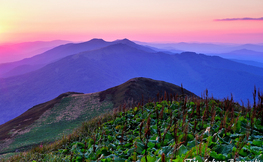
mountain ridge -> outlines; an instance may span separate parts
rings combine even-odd
[[[26,58],[19,61],[8,63],[0,64],[0,78],[3,77],[5,78],[17,75],[25,74],[26,73],[37,70],[43,67],[48,64],[68,56],[79,53],[98,49],[106,47],[111,45],[120,43],[125,44],[130,44],[128,45],[142,50],[154,52],[153,51],[155,50],[150,49],[150,48],[139,45],[127,39],[120,40],[109,42],[107,42],[102,39],[95,38],[88,41],[79,43],[71,43],[60,45],[40,54],[34,56],[30,58]],[[22,68],[20,67],[24,65],[30,65],[32,69],[28,69],[23,71],[14,71],[15,68]]]
[[[28,108],[40,103],[47,101],[62,93],[70,91],[89,93],[100,91],[115,86],[135,77],[145,77],[159,80],[163,80],[178,85],[182,84],[188,89],[197,94],[201,94],[206,89],[217,98],[228,96],[232,93],[236,101],[245,100],[252,97],[250,90],[256,85],[258,88],[262,88],[263,73],[263,69],[245,65],[214,56],[209,56],[193,53],[187,53],[172,55],[159,52],[147,52],[143,50],[131,47],[120,43],[91,51],[82,52],[77,54],[68,56],[60,60],[47,65],[39,70],[19,76],[4,79],[0,79],[0,83],[5,83],[0,87],[0,91],[2,95],[0,99],[0,107],[7,107],[10,109],[1,109],[2,113],[2,122],[8,118],[11,119],[27,110]],[[18,105],[20,109],[17,109]]]
[[[235,58],[241,60],[245,60],[243,61],[247,60],[247,61],[251,60],[256,61],[262,63],[263,63],[263,52],[261,52],[250,50],[245,48],[243,49],[231,51],[227,53],[225,53],[219,54],[219,56],[229,59],[233,59]]]

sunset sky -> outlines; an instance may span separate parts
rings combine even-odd
[[[204,42],[239,43],[263,43],[263,0],[73,0],[0,0],[0,43],[11,42],[19,42],[43,40],[47,41],[61,39],[61,40],[82,41],[86,41],[95,38],[102,38],[109,41],[117,39],[127,38],[133,40],[152,42]]]

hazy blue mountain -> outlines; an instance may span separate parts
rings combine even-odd
[[[173,51],[176,53],[176,51],[180,52],[181,51],[189,51],[199,53],[222,53],[231,51],[234,46],[235,48],[235,45],[229,44],[222,44],[204,43],[189,43],[185,42],[175,43],[153,43],[137,42],[140,44],[144,45],[148,45],[159,49]]]
[[[236,46],[236,50],[245,49],[253,51],[262,52],[263,52],[263,45],[257,44],[243,44],[245,45],[241,45],[237,47]]]
[[[55,40],[53,41],[42,41],[30,42],[3,44],[0,45],[0,64],[4,63],[17,61],[22,59],[25,58],[31,57],[38,54],[42,53],[59,45],[69,43],[69,41],[59,40]]]
[[[13,68],[9,71],[8,72],[1,75],[1,77],[5,77],[4,78],[15,76],[20,75],[36,70],[41,68],[45,66],[47,64],[42,64],[32,65],[24,64],[26,65],[21,65]]]
[[[226,53],[218,54],[219,56],[230,59],[236,59],[241,60],[254,61],[263,63],[263,52],[259,52],[251,50],[245,49],[239,49],[241,50],[237,50]]]
[[[243,50],[247,50],[252,52],[263,52],[263,45],[257,44],[245,44],[241,45],[235,44],[231,44],[203,43],[188,43],[184,42],[176,43],[152,43],[138,42],[139,44],[151,46],[160,49],[167,50],[174,51],[172,50],[179,51],[190,51],[194,52],[199,53],[211,54],[216,55],[224,53],[230,53],[234,51],[238,51],[242,52]]]
[[[222,44],[202,43],[187,43],[183,42],[179,43],[162,43],[164,44],[158,43],[151,43],[137,42],[140,44],[145,45],[149,45],[159,50],[155,50],[158,51],[163,51],[167,50],[171,52],[171,54],[174,53],[182,53],[179,51],[190,51],[198,53],[202,53],[214,56],[218,56],[229,59],[243,60],[244,61],[249,62],[251,63],[247,65],[251,65],[252,61],[260,62],[263,63],[263,46],[259,44],[246,44],[242,45],[232,44]],[[258,66],[256,65],[258,64],[254,65],[252,66]]]
[[[113,41],[112,44],[117,44],[119,43],[129,45],[131,47],[138,48],[136,49],[142,50],[148,52],[154,52],[157,50],[154,50],[154,48],[147,46],[139,45],[131,41],[126,38],[125,39]]]
[[[151,49],[157,52],[161,52],[169,54],[176,54],[184,52],[185,51],[174,49],[173,47],[161,48],[163,47],[159,48],[158,48],[154,46],[156,45],[150,46],[151,43],[146,43],[138,41],[135,41],[136,43],[142,45]]]
[[[9,71],[13,70],[12,74],[14,74],[14,69],[14,68],[19,69],[20,69],[26,66],[32,66],[31,70],[25,70],[24,72],[28,72],[36,70],[44,66],[49,63],[53,62],[69,55],[75,54],[84,51],[91,50],[104,47],[110,44],[110,42],[105,42],[104,40],[100,39],[93,39],[89,41],[81,43],[70,43],[63,45],[58,46],[41,54],[28,58],[18,61],[10,63],[0,64],[0,77],[8,77],[10,76]],[[22,72],[20,73],[16,70],[15,74],[25,74]]]
[[[100,91],[123,83],[131,78],[138,77],[145,77],[168,82],[178,85],[182,83],[185,88],[199,95],[207,88],[214,97],[222,98],[228,96],[232,93],[236,101],[245,100],[252,97],[252,92],[255,84],[258,87],[263,88],[263,68],[259,68],[242,64],[218,57],[214,56],[209,56],[188,52],[180,54],[171,55],[160,52],[148,52],[119,42],[119,43],[95,50],[87,51],[72,55],[66,57],[51,63],[36,71],[19,76],[2,79],[0,79],[0,109],[1,114],[0,119],[0,123],[7,121],[24,112],[29,108],[40,103],[46,102],[62,93],[70,91],[88,93]]]
[[[19,75],[34,71],[43,67],[49,63],[53,62],[69,55],[71,55],[85,51],[93,50],[105,47],[109,45],[120,43],[129,45],[129,46],[133,47],[149,52],[154,52],[151,48],[138,45],[131,41],[127,39],[112,41],[114,42],[107,42],[102,39],[93,39],[91,40],[86,42],[78,43],[70,43],[63,45],[58,46],[41,54],[28,58],[18,61],[10,63],[0,64],[0,78],[2,77],[6,78],[7,77]]]
[[[258,67],[263,68],[263,63],[258,62],[254,61],[240,60],[234,59],[230,59],[233,61],[241,63],[248,65],[254,66]]]

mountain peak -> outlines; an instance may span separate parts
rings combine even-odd
[[[129,40],[130,39],[125,38],[121,40],[124,41],[126,41],[133,42]]]
[[[150,48],[145,46],[139,45],[130,40],[126,38],[125,38],[121,40],[117,40],[113,42],[116,43],[118,43],[125,44],[132,47],[142,50],[148,52],[156,52],[154,50]]]
[[[107,42],[103,40],[104,39],[96,38],[94,38],[89,41],[87,42]]]
[[[197,53],[189,51],[185,52],[182,52],[181,55],[186,56],[193,56],[197,55]]]
[[[126,38],[123,39],[119,40],[116,40],[115,42],[127,44],[137,44],[133,42]]]
[[[127,49],[125,50],[129,49],[138,50],[136,47],[128,45],[128,44],[117,42],[119,43],[109,45],[109,46],[104,47],[104,49],[109,49],[118,50],[122,49],[120,50]]]
[[[176,94],[180,95],[182,94],[181,87],[178,86],[168,82],[156,80],[148,78],[141,77],[137,77],[129,80],[122,84],[106,90],[101,92],[100,93],[100,101],[101,101],[105,100],[107,95],[111,94],[112,96],[112,100],[114,104],[114,107],[116,107],[123,103],[132,99],[132,100],[137,102],[141,100],[143,95],[144,97],[144,102],[146,102],[149,100],[157,100],[156,96],[159,92],[161,98],[161,96],[166,92],[169,96],[169,94]],[[184,88],[184,93],[189,96],[193,96],[197,97],[195,94],[185,89]]]

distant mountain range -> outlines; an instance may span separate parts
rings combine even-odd
[[[176,43],[152,43],[142,42],[136,41],[136,43],[143,45],[154,47],[158,49],[165,49],[170,51],[174,50],[181,51],[189,51],[199,53],[204,53],[208,54],[209,53],[216,54],[225,53],[238,50],[245,49],[253,51],[262,52],[263,52],[263,45],[261,44],[244,44],[238,45],[240,44],[234,44],[206,43],[188,43],[184,42]]]
[[[263,68],[263,63],[254,61],[244,60],[234,59],[230,59],[230,60],[244,64],[258,67]]]
[[[84,94],[72,92],[64,93],[52,100],[35,106],[31,108],[24,113],[12,120],[0,126],[0,154],[9,152],[20,151],[28,149],[36,144],[38,144],[43,141],[50,142],[66,133],[66,132],[71,133],[74,128],[79,127],[82,123],[106,112],[112,112],[113,108],[122,108],[125,103],[127,109],[138,103],[146,103],[150,100],[158,101],[157,94],[159,94],[159,98],[164,97],[164,93],[171,101],[177,94],[179,98],[182,94],[181,87],[162,81],[153,80],[149,78],[144,78],[140,77],[131,79],[120,85],[108,89],[104,91],[94,93]],[[185,89],[183,89],[183,93],[189,97],[197,97],[196,95]],[[23,139],[28,139],[25,141],[21,140]],[[172,99],[170,95],[174,96]],[[19,143],[19,145],[15,144]]]
[[[58,60],[64,57],[82,52],[102,48],[111,45],[121,43],[123,43],[136,48],[149,52],[153,52],[155,51],[150,48],[138,45],[128,40],[129,39],[118,40],[111,42],[107,42],[101,39],[93,39],[91,40],[86,42],[80,43],[70,43],[62,45],[59,46],[49,50],[41,54],[33,56],[33,57],[10,63],[0,64],[0,78],[14,76],[23,74],[40,69],[41,68],[48,64]]]
[[[259,67],[262,67],[263,61],[263,46],[259,44],[258,45],[250,44],[241,45],[225,44],[227,45],[220,44],[198,43],[172,43],[162,44],[137,42],[145,46],[141,46],[132,42],[127,39],[122,40],[118,40],[111,42],[107,42],[101,39],[93,39],[87,42],[79,43],[70,43],[66,44],[68,41],[34,42],[28,42],[19,44],[0,46],[0,55],[7,55],[5,56],[1,56],[1,61],[4,62],[6,57],[11,58],[10,55],[14,55],[15,59],[19,61],[12,62],[6,63],[0,63],[0,78],[5,78],[18,75],[24,74],[39,69],[52,62],[60,59],[66,56],[74,54],[81,52],[86,51],[102,48],[110,45],[122,42],[123,43],[128,43],[129,46],[144,50],[148,52],[160,52],[170,54],[178,54],[184,52],[190,51],[191,52],[202,53],[210,55],[214,55],[233,60],[236,60],[237,62]],[[25,57],[24,52],[28,58],[23,59],[19,60],[19,58]],[[60,45],[55,48],[51,49],[51,47],[55,47],[56,45]],[[42,52],[45,53],[38,54]]]
[[[13,44],[15,43],[9,44],[0,44],[0,64],[10,62],[21,60],[21,59],[31,57],[37,54],[38,54],[42,53],[59,45],[69,43],[69,41],[60,40],[57,40],[53,41],[43,41],[29,42],[19,43]]]
[[[137,42],[138,44],[152,46],[150,47],[154,47],[160,50],[164,50],[171,51],[175,53],[187,52],[205,53],[219,53],[226,52],[230,50],[232,46],[230,45],[224,45],[208,43],[188,43],[184,42],[176,43],[151,43],[141,42]]]
[[[249,61],[250,60],[254,60],[255,62],[262,63],[263,65],[263,52],[258,52],[250,50],[244,49],[239,50],[233,51],[226,53],[219,54],[217,55],[228,59],[236,59]],[[256,64],[255,66],[257,66]]]
[[[236,101],[252,99],[252,91],[255,85],[259,88],[263,89],[263,68],[260,68],[239,63],[215,56],[210,56],[188,52],[173,55],[161,52],[156,52],[150,48],[136,44],[127,39],[110,42],[106,42],[100,39],[95,39],[84,43],[62,45],[46,52],[28,59],[28,64],[23,64],[23,66],[35,63],[38,65],[42,63],[43,67],[25,74],[0,79],[0,123],[3,123],[21,114],[34,105],[48,101],[62,93],[71,91],[87,93],[98,92],[125,82],[125,81],[135,77],[145,77],[169,82],[178,85],[182,83],[184,87],[199,95],[207,88],[210,94],[217,98],[223,98],[228,96],[232,93]],[[19,70],[19,65],[15,67]]]
[[[206,54],[210,55],[214,55],[229,59],[233,59],[246,61],[242,63],[247,63],[247,61],[255,61],[261,63],[263,63],[263,45],[261,44],[246,44],[242,45],[228,44],[223,44],[201,43],[187,43],[183,42],[179,43],[162,43],[164,44],[152,43],[138,42],[139,44],[146,45],[150,46],[157,51],[166,51],[175,53],[179,53],[188,51],[193,52]],[[257,62],[256,64],[252,66],[258,66]],[[251,62],[248,64],[251,65]]]

